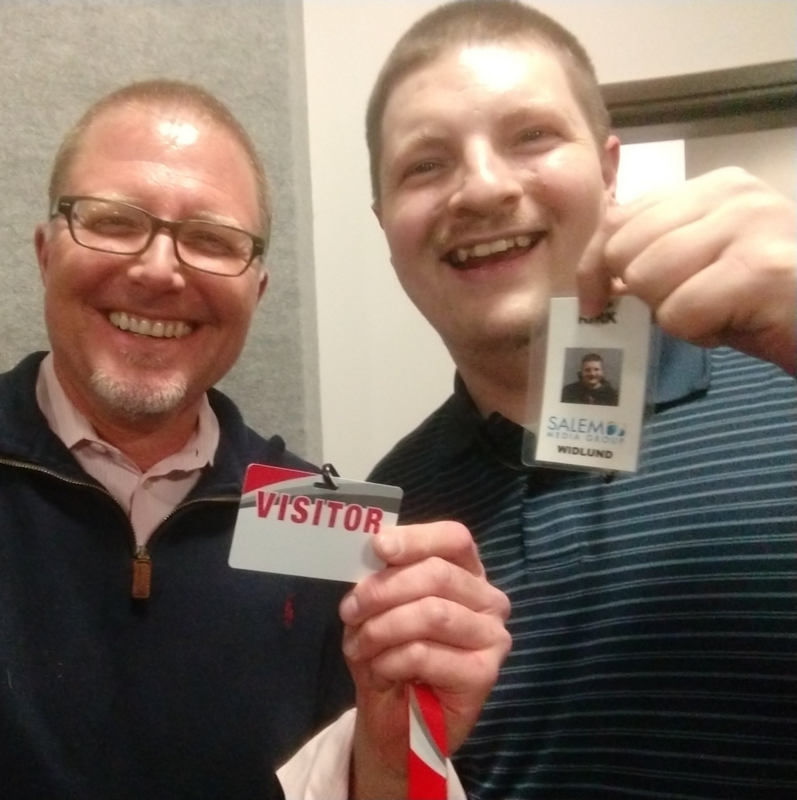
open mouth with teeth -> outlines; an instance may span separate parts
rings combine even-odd
[[[181,338],[191,333],[192,329],[189,325],[181,321],[165,321],[134,317],[124,312],[112,312],[109,316],[110,323],[121,330],[156,338]]]
[[[446,254],[444,259],[455,268],[463,270],[478,268],[488,262],[491,263],[515,257],[532,249],[544,236],[544,231],[537,231],[532,233],[499,239],[488,242],[480,243],[468,248],[458,248]]]

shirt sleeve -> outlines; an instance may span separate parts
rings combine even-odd
[[[286,800],[349,800],[349,775],[356,710],[350,709],[316,735],[276,772],[282,785]],[[453,767],[449,759],[447,763],[448,781],[448,800],[468,800]]]

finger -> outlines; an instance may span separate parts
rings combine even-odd
[[[386,568],[360,581],[342,601],[340,607],[340,615],[343,622],[349,625],[361,624],[365,619],[388,610],[431,596],[448,599],[475,611],[491,613],[504,619],[509,615],[509,602],[505,594],[491,585],[483,578],[477,577],[452,562],[435,557],[405,566]]]
[[[615,209],[607,215],[608,225],[603,226],[607,233],[604,260],[609,272],[629,283],[626,273],[628,265],[661,239],[701,221],[706,221],[713,229],[711,240],[716,249],[733,241],[745,227],[745,223],[765,221],[770,211],[773,192],[764,184],[738,168],[726,168],[692,179],[683,184],[668,187],[648,194]]]
[[[610,297],[612,276],[606,267],[603,256],[606,241],[610,232],[608,227],[602,225],[593,236],[583,254],[576,271],[576,280],[580,315],[587,318],[598,316],[604,309]]]
[[[505,637],[505,630],[502,616],[475,612],[457,603],[438,597],[425,597],[413,603],[406,604],[369,618],[362,625],[346,628],[344,652],[352,660],[368,660],[389,649],[419,640],[426,640],[466,650],[487,648]]]
[[[766,357],[779,340],[791,342],[792,360],[794,356],[794,336],[797,324],[794,313],[795,285],[793,271],[775,268],[766,271],[752,269],[746,259],[727,255],[705,268],[675,290],[662,302],[657,311],[657,320],[664,331],[705,347],[727,342],[757,357]]]
[[[635,255],[622,271],[622,278],[629,292],[641,299],[655,311],[671,293],[717,260],[728,243],[730,237],[722,222],[709,217],[668,232],[653,241],[642,251]],[[608,242],[607,250],[613,248],[613,242]],[[607,261],[617,257],[609,256]]]
[[[671,204],[674,212],[683,214],[683,222],[691,221],[711,209],[717,207],[727,200],[733,201],[747,197],[753,194],[770,194],[772,190],[767,184],[739,167],[722,167],[690,179],[682,183],[676,183],[645,193],[621,206],[630,218],[637,217],[645,211],[664,204]]]
[[[391,527],[386,526],[374,536],[373,542],[375,553],[387,563],[397,565],[413,563],[434,556],[447,560],[478,576],[485,575],[476,546],[468,529],[462,524],[451,521]]]
[[[508,652],[508,648],[498,646],[476,651],[464,651],[441,644],[424,641],[417,641],[385,651],[369,662],[367,668],[368,678],[376,688],[384,690],[396,683],[425,683],[433,687],[438,695],[466,695],[472,705],[478,705],[489,693],[497,678],[500,666]]]

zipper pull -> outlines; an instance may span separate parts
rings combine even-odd
[[[133,562],[132,595],[132,599],[148,599],[150,595],[152,574],[152,563],[148,552],[145,545],[137,546]]]

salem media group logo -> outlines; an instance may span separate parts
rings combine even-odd
[[[546,438],[552,438],[573,441],[581,441],[608,444],[623,444],[625,437],[625,423],[608,420],[594,420],[582,417],[564,417],[556,415],[550,415],[547,421],[545,433]]]

